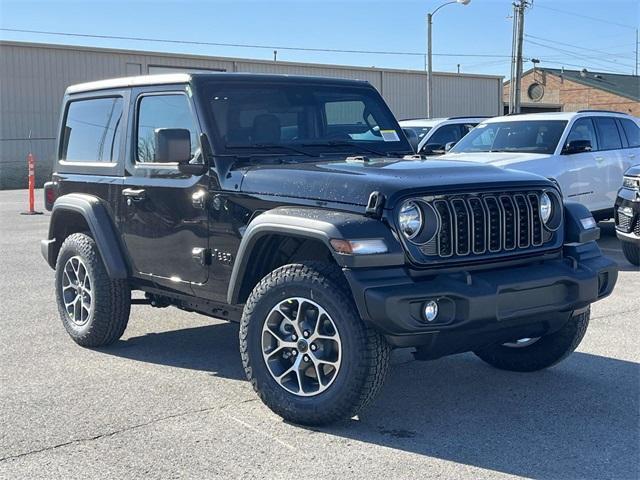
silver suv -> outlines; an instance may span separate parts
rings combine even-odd
[[[439,155],[444,153],[456,143],[478,124],[490,117],[450,117],[448,118],[422,119],[411,119],[401,120],[399,123],[412,146],[415,152],[424,155]]]

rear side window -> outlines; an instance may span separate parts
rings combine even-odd
[[[198,145],[196,124],[186,96],[182,94],[164,94],[160,95],[147,95],[142,97],[139,102],[138,109],[137,136],[137,161],[144,163],[155,163],[155,129],[176,128],[189,130],[191,139],[191,155],[195,156]]]
[[[460,125],[462,132],[462,134],[463,136],[470,132],[471,130],[477,126],[477,123],[472,123],[468,124],[462,124]]]
[[[121,122],[123,111],[123,100],[119,97],[103,98],[73,101],[69,104],[66,115],[60,159],[65,161],[75,162],[110,163],[117,162],[122,134]]]
[[[625,133],[628,143],[629,147],[640,147],[640,128],[633,120],[621,118],[619,120]]]
[[[450,125],[446,125],[438,128],[428,140],[427,143],[445,146],[448,142],[457,142],[461,137],[460,127],[456,124],[452,124]]]
[[[609,150],[622,148],[622,143],[618,129],[614,118],[604,117],[598,117],[594,119],[598,131],[599,143],[599,150]]]

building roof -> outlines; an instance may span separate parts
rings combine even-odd
[[[605,91],[617,95],[637,101],[640,101],[640,76],[634,75],[615,74],[611,73],[591,71],[585,69],[581,70],[575,70],[561,69],[542,67],[536,67],[536,70],[544,72],[573,81],[580,84]],[[534,70],[533,68],[526,71],[523,76],[528,74]]]
[[[341,70],[358,71],[402,73],[422,75],[427,75],[424,70],[390,68],[374,66],[370,67],[306,62],[277,61],[238,57],[216,56],[201,54],[194,54],[175,52],[164,52],[152,50],[136,49],[124,49],[74,45],[4,40],[0,40],[0,47],[9,46],[43,49],[60,49],[65,50],[138,55],[150,55],[155,57],[184,58],[195,60],[235,62],[249,62],[259,64],[270,65],[275,63],[286,66],[294,66],[328,68]],[[434,76],[466,78],[504,79],[504,75],[447,72],[433,71]]]

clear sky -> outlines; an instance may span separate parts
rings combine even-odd
[[[134,1],[114,0],[108,1],[0,0],[0,28],[205,42],[312,48],[425,53],[425,15],[446,0],[399,1],[357,0],[221,1]],[[636,30],[640,24],[640,0],[535,0],[525,19],[525,57],[541,59],[541,66],[596,70],[632,74],[635,64]],[[512,0],[472,0],[468,6],[453,4],[441,9],[434,18],[434,54],[455,54],[434,57],[434,70],[455,71],[459,63],[462,72],[508,75],[512,28],[511,24]],[[273,59],[273,49],[248,48],[61,36],[36,33],[20,33],[0,30],[0,39],[253,58]],[[424,55],[392,55],[280,50],[277,60],[415,69],[424,69]],[[495,57],[457,56],[462,55],[495,55]]]

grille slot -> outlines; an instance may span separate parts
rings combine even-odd
[[[443,200],[436,200],[433,205],[440,218],[440,230],[437,236],[438,250],[438,255],[441,257],[450,257],[453,253],[453,246],[452,244],[453,232],[452,216],[448,201]]]
[[[629,216],[624,214],[619,211],[617,211],[617,225],[618,229],[626,233],[631,231],[632,229],[632,217]]]
[[[486,234],[488,230],[486,224],[487,218],[484,206],[481,199],[476,197],[472,197],[467,201],[470,208],[472,223],[472,232],[473,243],[472,248],[474,254],[483,254],[486,250],[487,238]]]
[[[512,250],[516,248],[517,234],[517,228],[518,230],[517,222],[515,221],[517,212],[516,211],[514,203],[510,196],[502,195],[504,196],[500,196],[500,202],[504,212],[504,239],[503,248],[506,250]]]
[[[540,192],[515,192],[509,193],[464,194],[453,195],[449,198],[441,197],[423,199],[433,206],[439,218],[440,228],[435,238],[428,243],[419,247],[423,254],[442,258],[459,257],[526,250],[542,246],[553,238],[553,234],[547,235],[540,214]]]
[[[465,201],[461,199],[453,199],[451,202],[455,218],[455,237],[454,241],[457,255],[465,255],[469,254],[470,246],[469,239],[470,241],[470,231],[469,220],[470,220]]]

